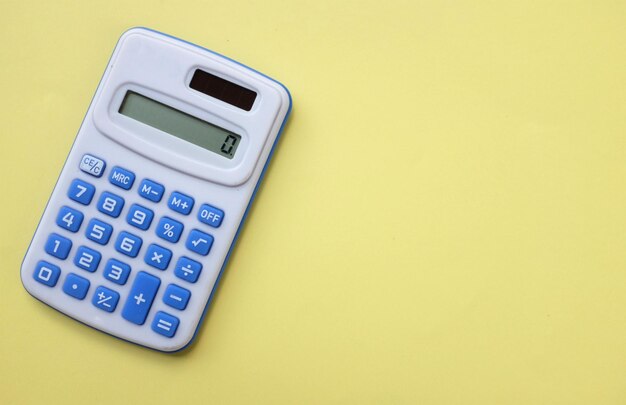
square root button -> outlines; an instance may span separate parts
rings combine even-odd
[[[191,251],[204,256],[208,255],[212,245],[214,238],[210,235],[200,231],[194,228],[189,234],[186,243],[186,247]]]

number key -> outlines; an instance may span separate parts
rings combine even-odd
[[[149,209],[138,204],[133,204],[130,208],[126,218],[128,224],[129,224],[143,230],[147,230],[150,226],[154,215],[153,211]]]
[[[122,262],[115,259],[109,259],[106,264],[103,274],[105,278],[117,284],[122,285],[126,283],[130,273],[131,267],[127,264]]]
[[[101,245],[105,245],[108,243],[112,233],[113,227],[110,225],[104,222],[94,218],[95,219],[91,219],[87,226],[86,233],[87,238]]]
[[[103,213],[112,217],[117,218],[120,214],[124,204],[124,199],[112,193],[108,192],[103,192],[100,197],[98,204],[98,210]]]
[[[36,266],[35,271],[33,275],[34,279],[39,282],[50,287],[54,287],[56,284],[60,275],[61,271],[59,267],[45,261],[39,261]]]
[[[67,194],[69,198],[81,204],[85,205],[89,205],[94,195],[95,191],[95,187],[88,183],[79,179],[74,179],[71,184]]]
[[[53,256],[62,260],[65,260],[68,256],[72,246],[71,240],[61,236],[53,232],[49,237],[46,243],[45,247],[45,251],[49,254]]]
[[[56,220],[57,225],[64,229],[74,233],[78,231],[82,223],[84,217],[82,213],[67,206],[63,206],[60,210]]]
[[[80,246],[78,249],[74,259],[74,264],[78,267],[93,273],[95,272],[100,262],[101,258],[101,254],[98,252],[85,246]]]
[[[141,247],[142,243],[142,239],[139,237],[127,232],[123,231],[118,236],[115,245],[116,250],[121,253],[133,258],[137,256]]]

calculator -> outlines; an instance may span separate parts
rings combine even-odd
[[[277,141],[291,109],[291,97],[286,88],[275,80],[221,55],[170,36],[144,28],[133,28],[122,35],[115,48],[34,235],[21,267],[21,279],[27,291],[42,302],[87,325],[121,339],[164,352],[179,351],[191,343],[202,320]]]

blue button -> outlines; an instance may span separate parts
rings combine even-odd
[[[186,243],[186,247],[190,250],[201,255],[206,256],[209,252],[211,248],[213,241],[213,237],[210,235],[195,229],[189,233]]]
[[[177,192],[173,192],[170,196],[168,203],[169,208],[173,210],[182,214],[187,215],[191,212],[194,204],[194,199],[187,195]]]
[[[163,296],[163,302],[167,305],[176,309],[181,310],[185,309],[189,301],[191,294],[188,290],[178,286],[174,284],[170,284],[166,289]]]
[[[134,281],[122,312],[122,317],[127,320],[138,325],[142,325],[145,321],[161,282],[160,279],[145,272],[139,272]]]
[[[170,242],[174,243],[178,242],[182,233],[184,227],[183,224],[171,218],[167,217],[162,217],[160,220],[156,229],[156,234],[161,238]]]
[[[107,312],[112,312],[115,310],[119,300],[120,295],[116,292],[103,286],[99,286],[95,291],[92,300],[92,304],[98,308],[103,310]]]
[[[48,238],[45,247],[45,251],[49,254],[59,259],[64,260],[68,257],[70,251],[72,246],[71,240],[61,236],[53,232]]]
[[[128,224],[143,230],[147,230],[150,226],[154,215],[152,210],[137,204],[133,204],[130,208],[126,218]]]
[[[198,212],[198,219],[202,222],[212,227],[216,228],[220,226],[224,217],[224,212],[217,208],[207,204],[203,204]]]
[[[163,194],[165,190],[161,184],[155,182],[148,179],[144,179],[141,183],[138,190],[139,195],[151,201],[155,202],[159,202],[162,198]]]
[[[85,154],[81,159],[79,166],[82,171],[96,177],[101,177],[105,169],[106,165],[105,161],[95,156],[89,154]]]
[[[63,206],[60,210],[56,220],[58,226],[71,232],[77,232],[81,225],[84,217],[82,213],[67,206]]]
[[[101,254],[98,252],[85,246],[80,246],[78,249],[74,258],[74,264],[78,267],[93,273],[96,271],[101,259]]]
[[[97,243],[102,245],[106,245],[109,241],[113,230],[112,226],[104,222],[94,218],[88,223],[86,230],[86,234],[87,238]]]
[[[74,179],[71,184],[67,194],[69,198],[81,204],[86,205],[90,204],[94,195],[95,191],[95,187],[88,183],[79,179]]]
[[[135,174],[132,172],[122,168],[118,166],[114,166],[111,171],[109,178],[110,183],[117,186],[123,188],[121,189],[129,190],[132,186],[134,182],[135,178]]]
[[[103,192],[100,197],[97,206],[99,211],[112,217],[116,218],[119,216],[124,205],[124,199],[112,193],[108,192]]]
[[[124,231],[122,231],[118,236],[115,245],[116,250],[121,253],[130,257],[136,257],[138,254],[142,244],[142,239],[139,237]]]
[[[109,280],[116,284],[123,285],[126,283],[131,271],[131,267],[127,264],[115,259],[109,259],[106,264],[103,273],[104,277]]]
[[[66,278],[63,287],[63,291],[67,294],[77,299],[82,300],[84,299],[88,291],[90,284],[88,280],[73,273],[69,273]]]
[[[174,273],[178,278],[182,279],[191,283],[195,283],[198,279],[203,267],[202,264],[186,257],[182,256],[178,260],[176,264]]]
[[[160,334],[169,338],[173,337],[175,335],[177,328],[179,324],[179,319],[173,316],[161,311],[157,312],[153,321],[151,325],[152,330]]]
[[[172,256],[172,252],[167,249],[155,244],[151,244],[146,251],[144,262],[149,265],[156,268],[161,270],[165,270],[168,266]]]
[[[41,283],[50,287],[54,287],[57,282],[61,272],[59,267],[48,262],[44,261],[39,261],[36,266],[33,276],[35,280]]]

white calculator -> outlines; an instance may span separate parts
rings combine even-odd
[[[111,57],[24,259],[21,270],[22,283],[31,295],[76,320],[121,339],[164,352],[178,351],[189,345],[198,329],[276,143],[291,109],[291,97],[284,86],[262,74],[220,55],[178,39],[145,28],[134,28],[122,35]]]

